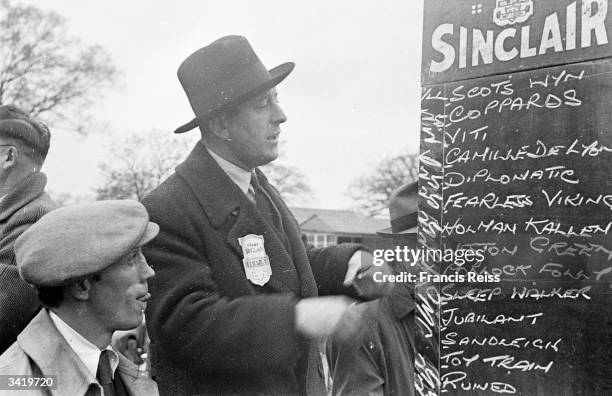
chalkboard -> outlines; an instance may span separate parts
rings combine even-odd
[[[422,263],[422,269],[435,274],[488,274],[487,282],[428,282],[418,286],[416,382],[418,394],[484,395],[499,394],[538,395],[612,395],[612,60],[604,59],[440,84],[423,86],[422,103],[419,234],[421,242],[432,249],[481,250],[485,260],[472,264],[434,260]]]

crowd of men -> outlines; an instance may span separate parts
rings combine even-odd
[[[373,273],[404,270],[398,265],[374,266],[372,254],[361,244],[343,244],[322,248],[305,247],[297,223],[279,194],[258,168],[277,158],[280,126],[288,119],[279,104],[276,86],[292,72],[295,64],[288,62],[268,70],[243,36],[225,36],[191,54],[178,68],[178,77],[196,117],[174,131],[181,134],[199,127],[201,138],[183,164],[140,203],[132,200],[102,201],[57,208],[44,191],[46,177],[40,170],[49,149],[50,130],[14,106],[0,106],[0,375],[56,376],[55,389],[28,390],[36,394],[81,395],[175,395],[208,394],[310,395],[413,394],[414,305],[411,286],[374,282]],[[416,183],[398,188],[391,201],[392,229],[387,233],[398,244],[416,247]],[[139,369],[133,338],[129,359],[110,345],[113,333],[142,325],[145,316],[150,340],[151,375]],[[327,339],[327,353],[322,355],[321,344]]]

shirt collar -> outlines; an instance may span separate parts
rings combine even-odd
[[[251,180],[251,171],[248,171],[242,168],[223,158],[212,150],[207,147],[202,143],[211,156],[219,166],[240,189],[243,193],[247,194],[250,186]]]
[[[13,215],[14,213],[33,200],[43,194],[47,179],[45,174],[41,172],[34,172],[25,178],[9,192],[0,198],[0,221],[4,221]]]
[[[48,314],[59,332],[64,338],[75,353],[81,360],[87,369],[92,373],[93,377],[96,377],[99,359],[102,351],[66,323],[56,314],[50,310]],[[111,370],[114,376],[115,371],[119,363],[119,359],[117,354],[109,344],[105,349],[110,351],[109,357],[110,359]]]

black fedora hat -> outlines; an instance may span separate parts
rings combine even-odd
[[[223,37],[196,51],[183,61],[178,70],[177,75],[196,116],[193,120],[176,129],[174,133],[182,133],[196,128],[200,123],[222,110],[246,100],[273,87],[282,81],[294,68],[294,62],[284,63],[270,70],[265,67],[253,50],[246,38],[234,35]]]
[[[389,201],[389,210],[391,227],[376,232],[383,236],[389,237],[406,234],[414,234],[417,232],[418,220],[418,182],[414,182],[403,185],[391,193]]]

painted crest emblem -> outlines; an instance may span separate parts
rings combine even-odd
[[[261,286],[265,285],[269,280],[272,274],[272,271],[269,259],[265,251],[264,244],[264,240],[263,236],[250,234],[238,239],[243,252],[243,263],[246,276],[248,280],[254,284]]]
[[[493,20],[495,24],[501,27],[508,25],[511,25],[524,22],[532,16],[534,11],[534,0],[496,0],[496,6],[493,15]]]

